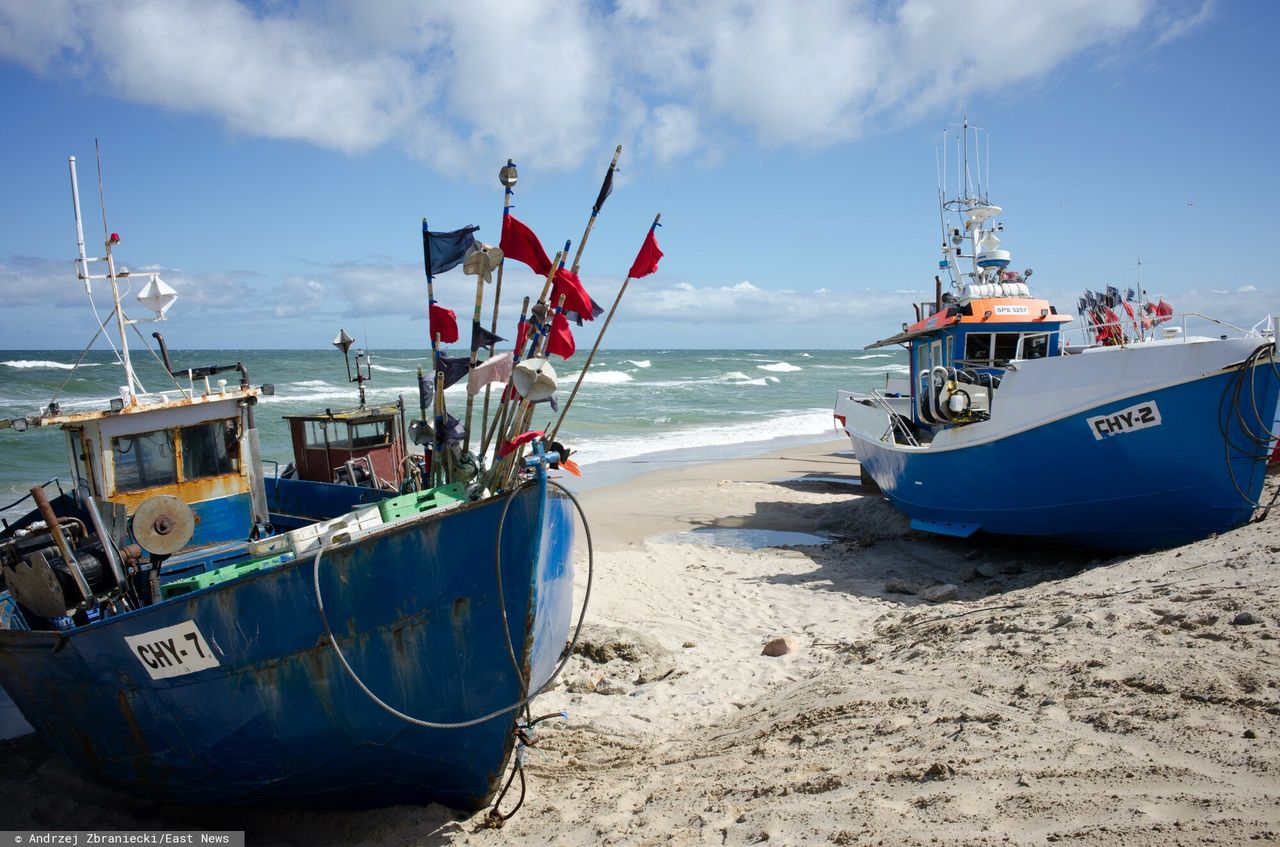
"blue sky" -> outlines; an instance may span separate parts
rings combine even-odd
[[[109,227],[122,235],[117,261],[133,269],[158,269],[181,296],[162,329],[176,348],[324,347],[340,325],[379,348],[426,345],[420,220],[442,230],[478,223],[480,240],[497,243],[503,202],[496,171],[510,156],[521,168],[514,213],[538,233],[549,253],[580,234],[615,145],[624,145],[618,178],[583,257],[583,280],[597,301],[609,305],[656,212],[663,213],[661,271],[629,287],[605,347],[854,348],[891,333],[932,290],[937,237],[935,149],[943,127],[965,115],[991,133],[990,199],[1006,208],[1004,241],[1018,267],[1034,267],[1033,290],[1069,309],[1081,289],[1135,283],[1141,256],[1144,286],[1183,310],[1209,313],[1246,326],[1280,307],[1272,266],[1280,62],[1274,46],[1280,7],[1272,2],[1081,0],[1054,2],[661,2],[316,2],[0,0],[0,88],[7,113],[0,141],[0,297],[0,349],[81,348],[96,329],[71,263],[76,251],[65,157],[77,156],[89,251],[102,242],[93,139],[101,140]],[[504,285],[502,329],[509,330],[521,296],[538,292],[532,272],[509,263]],[[475,284],[457,270],[439,279],[437,297],[466,320]],[[577,333],[580,350],[595,338],[590,325]]]

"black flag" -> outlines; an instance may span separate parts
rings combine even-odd
[[[584,320],[582,315],[575,311],[565,309],[564,314],[567,320],[573,321],[581,328],[584,324]],[[603,314],[605,310],[592,298],[589,297],[592,309],[592,320]]]
[[[455,267],[462,262],[475,241],[473,233],[479,229],[475,224],[452,232],[429,232],[425,219],[423,225],[424,261],[428,277],[441,274]]]
[[[614,167],[611,163],[607,172],[598,196],[593,207],[592,216],[598,215],[605,201],[611,195]]]
[[[469,372],[469,358],[452,358],[439,353],[436,371],[443,373],[443,384],[446,389],[467,376]]]
[[[473,321],[472,329],[471,344],[470,348],[471,352],[475,352],[482,348],[491,346],[507,340],[483,328],[478,321]]]

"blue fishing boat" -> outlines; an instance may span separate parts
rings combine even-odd
[[[1110,551],[1141,551],[1186,543],[1245,523],[1259,505],[1280,395],[1274,320],[1268,317],[1250,329],[1238,328],[1199,314],[1176,314],[1163,299],[1153,304],[1142,290],[1088,292],[1075,304],[1082,326],[1030,291],[1031,270],[1010,271],[1011,256],[1001,243],[1000,207],[991,204],[980,176],[971,180],[970,147],[981,139],[966,121],[957,148],[957,192],[952,200],[939,188],[944,238],[933,302],[916,303],[914,320],[870,348],[901,345],[909,352],[909,376],[887,376],[883,390],[837,393],[834,415],[851,440],[863,472],[921,531],[963,537],[982,532],[1047,539]]]
[[[71,483],[32,487],[30,513],[5,522],[0,541],[0,684],[43,739],[88,777],[158,801],[188,804],[363,808],[436,801],[461,809],[481,809],[499,792],[513,752],[536,723],[528,703],[551,683],[563,662],[572,622],[576,501],[548,475],[548,466],[563,458],[532,436],[508,476],[442,476],[444,469],[405,449],[404,405],[366,408],[362,383],[360,409],[293,416],[296,465],[290,473],[265,478],[253,411],[270,386],[253,386],[243,364],[176,368],[160,344],[173,386],[162,392],[146,392],[132,368],[122,305],[111,234],[101,260],[85,255],[74,157],[71,172],[82,283],[110,283],[123,377],[120,395],[90,406],[48,408],[2,424],[18,431],[59,426],[66,436]],[[156,274],[147,274],[139,299],[162,318],[176,295]],[[351,339],[343,332],[335,342],[346,355]]]

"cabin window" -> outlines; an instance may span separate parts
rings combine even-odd
[[[991,333],[971,333],[966,334],[964,359],[966,364],[975,365],[989,365],[991,358]]]
[[[1017,357],[1018,343],[1021,337],[1019,333],[994,333],[994,342],[993,363],[997,366],[1002,366]]]
[[[987,367],[1003,367],[1010,361],[1019,357],[1019,347],[1024,338],[1024,334],[1014,332],[992,333],[979,333],[971,332],[966,335],[964,362],[968,366]],[[1028,344],[1024,346],[1022,358],[1040,358],[1047,354],[1047,336],[1043,335],[1027,336]]]
[[[1034,359],[1043,358],[1048,355],[1049,339],[1049,335],[1046,333],[1042,334],[1028,335],[1023,338],[1022,345],[1022,349],[1019,358],[1024,359]]]
[[[112,440],[113,461],[115,476],[115,489],[119,493],[175,483],[178,480],[172,431],[162,430],[148,433],[117,437]]]
[[[236,470],[235,455],[237,447],[233,422],[223,420],[181,428],[183,479],[195,479],[232,473]]]
[[[351,425],[350,429],[351,435],[351,448],[361,448],[390,443],[389,421],[375,421]]]
[[[306,446],[310,448],[324,448],[332,445],[333,439],[327,438],[327,421],[305,421],[306,429]]]

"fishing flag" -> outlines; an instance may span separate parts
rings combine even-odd
[[[527,342],[529,333],[531,319],[525,318],[521,318],[519,322],[515,347],[515,351],[516,355],[521,355],[521,351],[523,351]]]
[[[504,216],[500,246],[504,256],[524,263],[537,273],[544,276],[551,270],[552,264],[536,235],[531,229],[509,213]]]
[[[509,382],[513,367],[512,353],[501,353],[490,358],[473,369],[468,378],[467,390],[470,395],[476,395],[483,386],[495,382]]]
[[[612,162],[608,169],[597,198],[592,209],[592,217],[598,215],[605,201],[611,195],[614,170]]]
[[[553,319],[546,349],[548,353],[558,355],[567,361],[577,349],[567,320],[563,314],[557,313]]]
[[[420,401],[420,408],[427,409],[433,405],[434,395],[434,387],[433,376],[427,376],[419,369],[418,378],[417,376]]]
[[[475,241],[473,233],[480,228],[474,224],[452,232],[429,232],[424,218],[423,226],[424,260],[427,275],[432,276],[444,273],[462,263]]]
[[[478,321],[473,320],[470,350],[474,353],[483,347],[490,347],[505,340],[505,339],[483,328]]]
[[[1156,323],[1162,323],[1170,320],[1173,314],[1173,307],[1164,301],[1161,297],[1155,307]]]
[[[566,309],[563,311],[568,320],[572,321],[580,327],[584,325],[584,315],[574,310]],[[590,297],[591,307],[591,313],[589,317],[585,318],[587,320],[592,320],[604,313],[604,309]]]
[[[454,358],[438,353],[438,360],[435,370],[443,374],[443,384],[446,389],[455,384],[468,375],[470,365],[469,358],[458,357]]]
[[[466,431],[464,426],[460,420],[451,414],[446,413],[443,427],[442,428],[442,439],[445,444],[458,444],[464,441],[466,437]]]
[[[1136,294],[1135,289],[1129,287],[1126,291],[1126,301],[1133,302],[1136,298]]]
[[[594,304],[582,285],[577,275],[563,268],[559,268],[555,273],[552,288],[551,303],[558,303],[560,295],[564,295],[565,299],[562,308],[566,311],[572,311],[588,320],[594,320],[595,314],[593,310]]]
[[[453,311],[433,302],[429,306],[429,319],[430,327],[429,331],[433,342],[439,333],[441,343],[455,343],[459,337],[456,315]]]
[[[664,255],[656,241],[655,231],[656,227],[662,225],[656,221],[651,227],[644,243],[628,273],[629,278],[638,279],[651,274],[657,270],[659,261]]]
[[[502,458],[524,445],[543,435],[543,431],[528,431],[504,442],[498,447],[497,456]]]

